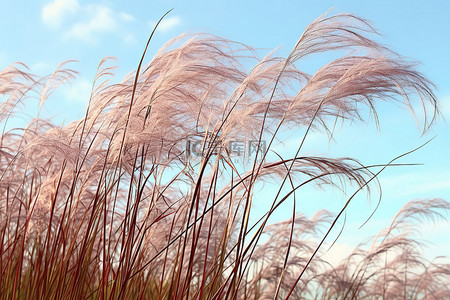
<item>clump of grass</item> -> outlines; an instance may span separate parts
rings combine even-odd
[[[409,202],[399,211],[389,226],[353,249],[346,257],[337,264],[331,264],[319,256],[309,267],[291,293],[292,299],[444,299],[450,296],[450,290],[447,283],[450,278],[450,265],[440,258],[430,261],[424,257],[423,252],[425,245],[416,235],[425,220],[445,219],[445,214],[449,208],[449,203],[441,199],[424,199]],[[251,259],[256,266],[248,285],[246,294],[258,299],[273,299],[277,292],[280,299],[285,299],[290,292],[300,272],[320,242],[321,233],[320,229],[327,228],[336,216],[326,211],[320,211],[310,219],[298,213],[295,218],[295,232],[291,242],[289,236],[292,220],[269,225],[265,230],[269,238],[255,252]],[[287,262],[284,252],[279,250],[289,248],[291,253]],[[284,263],[289,267],[284,270]]]
[[[85,116],[65,125],[58,125],[37,116],[24,128],[6,129],[9,118],[20,111],[20,106],[38,91],[39,110],[52,89],[76,75],[63,64],[49,77],[31,75],[22,65],[13,65],[0,72],[0,93],[4,99],[0,109],[0,120],[6,125],[1,137],[0,160],[0,210],[1,218],[0,295],[5,299],[171,299],[362,298],[440,298],[448,296],[449,266],[425,260],[418,251],[417,242],[404,231],[395,231],[408,223],[409,218],[419,215],[433,216],[449,208],[449,203],[438,199],[411,203],[401,211],[389,229],[378,236],[370,248],[360,247],[338,266],[332,266],[320,258],[321,245],[352,197],[337,217],[322,211],[310,219],[296,213],[295,198],[292,219],[279,224],[269,224],[269,217],[288,199],[295,197],[295,191],[307,184],[334,185],[349,183],[361,190],[377,177],[370,166],[364,166],[354,159],[304,156],[301,149],[310,130],[331,133],[328,123],[338,119],[363,121],[364,106],[377,120],[376,101],[399,102],[414,113],[420,108],[424,113],[424,132],[431,125],[437,113],[437,105],[431,83],[400,56],[369,38],[377,32],[366,21],[352,15],[321,16],[308,26],[287,58],[279,57],[272,53],[260,60],[249,47],[210,35],[180,36],[170,41],[145,65],[141,62],[138,69],[118,84],[108,83],[113,68],[107,66],[107,58],[100,63]],[[269,153],[284,126],[303,128],[306,132],[296,154],[290,158],[271,159]],[[250,221],[255,185],[275,177],[279,190],[263,217],[256,224]],[[323,66],[313,75],[301,71],[295,64],[306,56],[333,50],[347,51],[345,55]],[[249,165],[237,164],[227,147],[235,140],[256,141],[256,153]],[[201,155],[195,159],[186,153],[186,141],[196,142]],[[241,66],[253,60],[256,64],[249,71]]]

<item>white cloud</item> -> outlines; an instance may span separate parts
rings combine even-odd
[[[90,43],[95,43],[104,33],[115,33],[122,37],[123,41],[129,44],[133,43],[134,38],[132,33],[124,28],[126,24],[134,21],[136,19],[131,15],[124,12],[116,12],[108,6],[104,5],[92,4],[80,5],[78,0],[55,0],[43,6],[41,18],[45,24],[54,28],[60,28],[66,31],[62,34],[63,40],[70,40],[75,39]],[[61,28],[64,23],[68,23],[66,28]],[[67,16],[72,16],[68,21]]]
[[[125,13],[121,12],[123,13],[119,13],[120,18],[125,21],[128,22],[134,21],[135,19],[132,15]]]
[[[445,119],[446,118],[450,118],[450,96],[448,96],[441,99],[441,112]]]
[[[63,19],[69,14],[75,14],[79,10],[80,6],[77,0],[56,0],[49,3],[43,7],[41,17],[44,23],[50,26],[55,27],[59,27]]]
[[[103,33],[115,31],[117,24],[115,18],[114,13],[111,9],[105,6],[97,5],[90,5],[86,7],[87,14],[89,17],[87,21],[79,22],[72,26],[71,28],[64,36],[65,39],[69,39],[74,38],[88,42],[92,43],[96,41],[98,35]]]
[[[55,70],[52,70],[50,65],[48,63],[42,62],[38,62],[33,65],[32,64],[31,68],[30,68],[33,73],[45,73],[50,74]]]
[[[450,188],[450,179],[440,179],[442,180],[437,180],[433,182],[425,182],[416,184],[409,192],[413,195],[415,194],[431,192],[449,190]]]
[[[381,183],[384,191],[389,192],[392,197],[422,197],[430,193],[444,192],[450,189],[450,171],[437,171],[433,172],[416,172],[400,175],[381,177]],[[402,186],[405,188],[398,188]]]
[[[0,52],[0,70],[4,69],[6,67],[5,63],[6,65],[7,58],[6,54],[2,52]]]
[[[437,219],[437,221],[433,222],[426,220],[418,226],[416,222],[415,229],[419,230],[418,235],[410,236],[421,242],[425,242],[426,247],[421,249],[424,258],[431,260],[440,255],[448,255],[441,249],[448,249],[450,244],[448,233],[450,230],[450,224],[447,220]],[[346,241],[335,243],[331,249],[330,249],[320,257],[336,267],[337,266],[352,253],[359,244],[364,241],[368,241],[369,242],[360,248],[367,250],[373,241],[373,237],[360,232],[361,236],[348,234],[340,238]],[[382,224],[376,224],[374,227],[382,228]],[[322,249],[326,250],[329,244],[325,244]],[[356,261],[354,262],[359,262],[361,258],[355,257]],[[446,262],[448,263],[450,258],[446,258]],[[373,223],[374,219],[370,222]]]
[[[162,32],[166,32],[172,29],[181,24],[181,18],[177,16],[173,16],[166,19],[163,19],[159,25],[158,26],[157,30],[161,31]],[[149,25],[152,29],[153,28],[156,26],[157,22],[151,21],[150,20]]]
[[[123,36],[125,43],[130,44],[128,45],[134,44],[136,43],[136,39],[134,35],[130,33]]]
[[[80,78],[75,81],[70,83],[70,87],[64,90],[65,95],[66,99],[68,102],[85,104],[89,103],[92,87],[92,82],[89,81],[85,79]]]
[[[345,259],[355,250],[355,246],[352,246],[348,244],[342,243],[335,243],[332,248],[328,250],[325,254],[320,257],[325,260],[329,263],[333,265],[335,267],[339,265]],[[324,245],[323,249],[328,249]]]

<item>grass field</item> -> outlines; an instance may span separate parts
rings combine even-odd
[[[325,241],[342,220],[345,210],[356,194],[377,189],[377,176],[387,168],[400,165],[397,160],[408,153],[395,157],[388,164],[366,165],[353,158],[335,158],[303,155],[307,135],[314,132],[332,136],[336,122],[364,121],[369,113],[377,120],[376,103],[383,101],[394,103],[424,117],[424,133],[440,115],[433,85],[411,63],[371,38],[377,33],[366,21],[351,15],[322,15],[307,27],[288,57],[279,57],[274,53],[260,59],[250,47],[210,35],[185,35],[173,39],[145,65],[145,50],[136,71],[116,84],[109,82],[113,72],[106,59],[100,63],[85,116],[68,124],[55,124],[37,115],[29,118],[25,114],[29,101],[38,98],[40,111],[50,93],[77,75],[63,64],[51,75],[42,77],[31,74],[23,64],[15,64],[0,71],[0,120],[3,126],[0,153],[0,299],[450,299],[450,265],[442,257],[430,261],[422,255],[423,244],[415,235],[427,221],[445,219],[450,203],[442,199],[413,200],[400,210],[390,226],[355,249],[338,264],[323,260]],[[317,185],[325,189],[351,187],[354,191],[337,215],[322,209],[309,219],[296,209],[296,192],[309,185]],[[302,129],[305,133],[294,156],[286,158],[270,151],[284,128]],[[257,195],[254,189],[262,183],[278,190],[262,217],[255,222],[251,218]],[[298,64],[303,58],[328,51],[344,54],[311,74],[304,73]],[[242,164],[236,159],[236,140],[252,146],[248,164]],[[292,203],[292,210],[286,221],[274,223],[268,219],[286,202]],[[16,115],[25,120],[26,125],[19,129],[9,123]],[[188,155],[187,150],[194,144],[196,155]]]

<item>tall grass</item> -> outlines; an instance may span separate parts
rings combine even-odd
[[[301,150],[310,131],[332,134],[330,126],[337,120],[364,120],[367,109],[377,120],[376,102],[382,101],[398,103],[415,113],[423,110],[425,132],[439,112],[431,83],[414,69],[413,64],[370,38],[376,32],[367,21],[351,15],[320,16],[308,26],[287,58],[270,55],[259,59],[249,47],[210,35],[180,36],[170,41],[146,64],[117,84],[109,83],[112,71],[107,58],[100,63],[85,116],[79,120],[61,126],[36,116],[23,128],[9,129],[8,120],[33,98],[39,98],[39,111],[50,93],[58,86],[74,77],[76,73],[62,64],[51,76],[41,77],[32,74],[20,63],[0,71],[0,117],[4,127],[1,138],[0,163],[0,294],[2,299],[288,299],[377,299],[443,299],[450,296],[450,265],[437,261],[426,261],[411,231],[421,217],[443,217],[450,204],[440,199],[411,202],[402,209],[389,227],[374,238],[372,244],[360,246],[337,266],[321,259],[322,244],[353,197],[349,199],[338,216],[322,210],[310,219],[295,211],[295,192],[310,184],[329,186],[350,184],[356,192],[368,188],[381,170],[396,162],[378,166],[364,166],[355,159],[305,156]],[[270,152],[283,128],[300,128],[305,132],[296,154],[290,158],[271,159]],[[252,220],[253,201],[257,201],[256,185],[268,181],[280,190],[257,223]],[[321,67],[313,76],[301,71],[296,65],[305,57],[322,52],[336,50],[345,55]],[[238,163],[230,145],[240,140],[252,142],[255,149],[249,164]],[[290,220],[272,225],[269,217],[291,198],[294,204]],[[196,157],[186,153],[187,142],[197,144],[200,154]],[[253,61],[255,66],[247,71],[243,66]]]

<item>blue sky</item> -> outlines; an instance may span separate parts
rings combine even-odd
[[[69,66],[81,73],[73,85],[64,87],[50,99],[45,108],[47,115],[56,115],[55,120],[72,119],[81,116],[88,99],[91,82],[101,58],[112,55],[118,59],[117,79],[135,69],[149,34],[157,20],[169,9],[175,8],[161,25],[150,46],[148,58],[168,40],[185,31],[211,33],[258,48],[261,55],[279,46],[278,54],[287,55],[306,26],[316,18],[332,7],[332,13],[346,12],[353,13],[371,21],[383,36],[377,39],[404,56],[421,62],[418,69],[437,85],[436,94],[440,102],[443,116],[450,120],[450,34],[449,1],[326,1],[217,1],[171,1],[167,0],[118,2],[108,1],[61,0],[15,1],[1,0],[0,7],[1,42],[0,47],[0,69],[18,61],[23,62],[35,73],[43,75],[51,73],[59,63],[68,60],[78,60]],[[416,147],[434,136],[434,140],[419,151],[400,161],[406,163],[422,163],[422,166],[396,168],[387,171],[379,178],[384,187],[382,203],[372,222],[373,226],[363,232],[355,230],[370,213],[370,207],[365,197],[358,198],[349,210],[348,229],[340,244],[355,242],[356,238],[387,225],[389,220],[406,201],[417,198],[431,198],[440,197],[450,200],[450,127],[444,119],[440,118],[430,132],[423,137],[411,114],[393,105],[383,105],[379,107],[381,131],[377,131],[373,122],[367,124],[347,123],[337,132],[336,141],[329,144],[326,138],[316,134],[308,138],[306,151],[337,157],[342,156],[354,157],[367,164],[388,162],[392,158]],[[311,214],[320,207],[336,210],[343,204],[338,192],[323,193],[312,190],[305,192],[305,200],[298,205],[305,213]],[[432,230],[440,236],[450,229],[448,223],[441,222]],[[285,142],[286,148],[294,148],[299,138],[293,131]],[[450,239],[440,237],[441,248],[450,248]],[[307,200],[316,197],[321,200]],[[266,204],[256,203],[262,207]],[[278,146],[280,151],[285,148]]]

